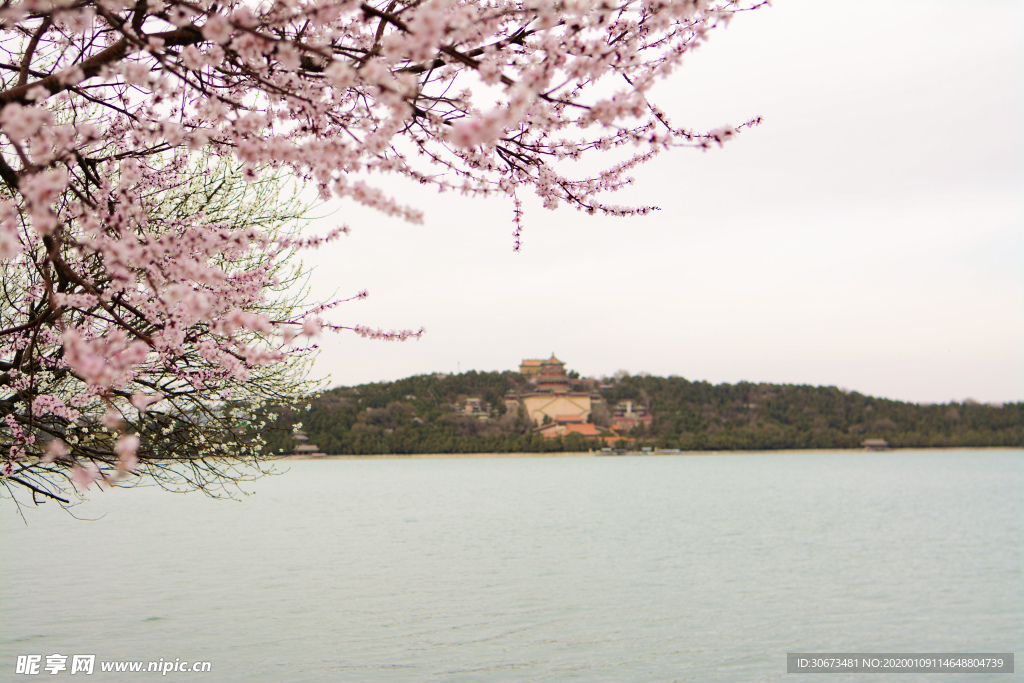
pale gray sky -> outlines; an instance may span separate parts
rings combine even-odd
[[[341,307],[334,320],[390,328],[426,327],[422,340],[384,344],[344,335],[326,338],[314,371],[334,385],[390,380],[420,373],[515,369],[522,358],[556,354],[583,375],[610,375],[619,369],[722,383],[741,381],[834,385],[893,399],[940,402],[970,397],[983,401],[1024,401],[1024,2],[778,0],[775,6],[741,16],[687,61],[655,98],[679,125],[703,130],[761,115],[765,122],[719,151],[674,151],[641,170],[629,199],[662,207],[654,216],[625,219],[594,218],[566,208],[551,213],[528,201],[522,252],[512,253],[511,205],[403,189],[403,198],[427,211],[425,225],[408,225],[345,206],[319,224],[320,230],[345,221],[354,234],[306,259],[316,267],[312,282],[318,297],[369,290],[370,299]]]

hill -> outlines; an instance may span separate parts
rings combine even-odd
[[[940,447],[1024,446],[1024,402],[995,406],[970,402],[922,405],[872,397],[831,387],[743,383],[714,385],[676,377],[620,376],[610,380],[581,379],[570,374],[573,391],[590,392],[595,399],[593,413],[586,417],[614,436],[601,440],[573,433],[552,438],[538,433],[539,425],[506,397],[532,389],[529,381],[516,372],[487,373],[471,372],[449,375],[420,375],[396,381],[331,389],[310,400],[308,409],[277,409],[285,426],[300,423],[311,441],[327,454],[381,454],[580,451],[616,444],[621,447],[696,450],[745,450],[859,448],[865,439],[883,439],[893,447]],[[607,428],[609,409],[629,401],[651,417],[627,431]],[[296,445],[289,431],[268,432],[268,447],[274,452],[291,452]]]

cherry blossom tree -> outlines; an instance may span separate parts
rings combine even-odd
[[[132,345],[123,328],[106,326],[94,337],[36,334],[22,336],[37,365],[16,364],[23,358],[14,347],[11,368],[7,369],[5,424],[11,435],[6,483],[40,496],[56,496],[70,504],[57,482],[87,487],[95,481],[124,484],[139,481],[128,473],[141,468],[149,480],[179,491],[198,487],[216,495],[223,484],[247,477],[237,463],[256,459],[267,426],[265,404],[293,404],[317,389],[306,380],[310,347],[295,347],[274,363],[247,363],[243,372],[224,372],[224,359],[211,356],[203,341],[232,335],[236,343],[252,348],[265,343],[269,328],[258,321],[295,319],[302,311],[301,273],[289,264],[288,253],[236,248],[212,255],[210,263],[223,278],[223,287],[181,290],[179,296],[202,296],[197,305],[209,307],[233,285],[241,285],[257,272],[264,289],[214,327],[179,316],[172,321],[182,326],[183,339],[174,363],[153,363],[149,346]],[[304,205],[283,195],[284,178],[269,174],[254,182],[245,182],[229,159],[214,159],[153,175],[147,189],[132,197],[145,207],[149,242],[172,253],[193,236],[196,218],[241,236],[259,234],[261,240],[285,241],[301,229]],[[4,272],[0,324],[8,331],[40,309],[36,294],[47,289],[46,272],[24,258]],[[100,300],[78,295],[61,311],[66,329],[80,330],[108,315]],[[81,264],[94,288],[110,287],[112,277],[97,270],[94,264]],[[152,337],[152,324],[115,309],[142,333]],[[97,348],[99,361],[87,355]],[[59,286],[53,296],[63,301]],[[247,320],[257,323],[242,329]]]
[[[364,336],[400,340],[416,333],[373,330],[332,320],[337,301],[302,307],[280,294],[287,255],[339,237],[345,227],[320,235],[301,234],[231,208],[256,206],[243,191],[227,203],[202,200],[204,178],[222,178],[222,158],[242,183],[287,174],[326,198],[341,198],[416,222],[422,215],[381,191],[375,179],[395,175],[448,192],[508,198],[515,249],[520,245],[523,193],[534,192],[548,209],[564,204],[588,213],[636,216],[655,207],[610,204],[606,196],[631,182],[630,171],[668,148],[718,146],[755,121],[703,133],[675,127],[647,95],[716,29],[760,0],[380,0],[267,0],[263,2],[150,0],[6,0],[0,7],[0,254],[4,270],[0,327],[0,403],[6,491],[69,503],[74,492],[97,482],[129,482],[142,473],[170,486],[211,490],[232,479],[234,463],[260,461],[258,411],[297,386],[288,374],[322,330],[350,329]],[[604,158],[600,171],[580,159]]]

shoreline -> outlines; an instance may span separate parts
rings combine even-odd
[[[643,456],[659,457],[680,456],[774,455],[843,453],[848,454],[875,454],[905,451],[976,451],[1013,450],[1024,451],[1024,447],[1002,446],[986,446],[984,447],[923,447],[891,448],[884,450],[850,449],[797,449],[751,450],[691,451],[667,452],[647,452],[607,453],[599,451],[575,452],[546,452],[532,453],[524,452],[502,453],[449,453],[427,454],[386,454],[352,455],[348,454],[315,456],[303,455],[288,455],[273,459],[277,461],[302,460],[351,460],[432,459],[493,458],[542,458],[565,457],[620,457]]]

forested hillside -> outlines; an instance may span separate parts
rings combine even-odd
[[[625,434],[621,447],[696,450],[756,450],[816,448],[857,448],[867,438],[883,438],[893,447],[976,446],[1024,446],[1024,403],[995,406],[969,402],[922,405],[876,398],[831,387],[742,383],[714,385],[675,377],[627,376],[598,380],[575,380],[574,389],[599,391],[609,406],[628,399],[648,408],[654,422]],[[311,441],[327,454],[380,454],[573,451],[604,447],[604,442],[591,442],[576,434],[549,440],[533,432],[533,426],[520,411],[507,411],[503,399],[506,391],[528,389],[528,384],[518,372],[488,373],[469,372],[455,375],[421,375],[393,382],[334,388],[309,401],[309,409],[284,410],[279,425],[300,423]],[[288,431],[268,433],[268,446],[275,452],[290,452],[296,444]],[[486,418],[464,415],[462,409],[466,398],[481,398],[491,409]]]

